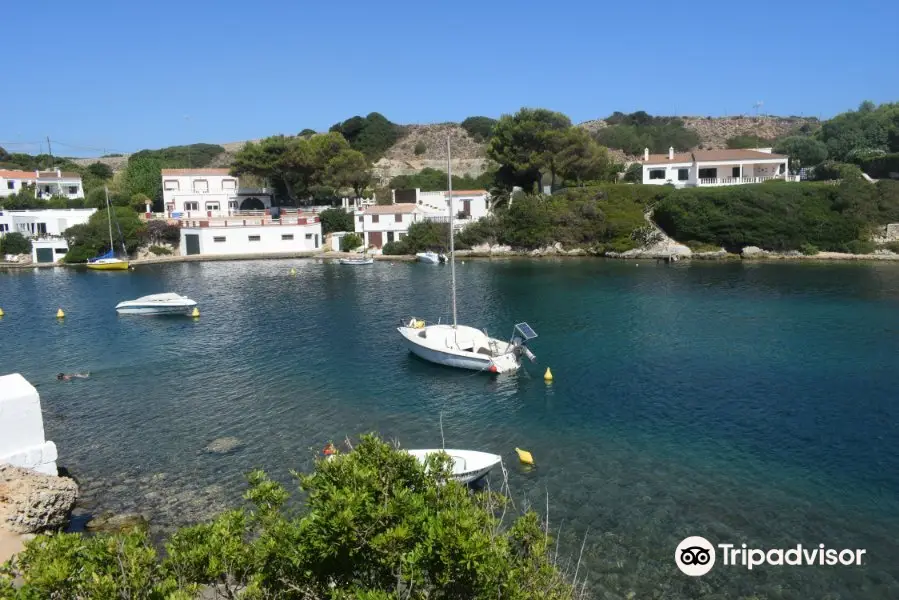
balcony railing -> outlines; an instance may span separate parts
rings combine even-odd
[[[760,183],[771,180],[784,180],[794,182],[801,180],[798,175],[778,175],[774,176],[742,177],[706,178],[702,178],[698,181],[700,186],[719,186],[736,185]]]
[[[301,216],[283,217],[279,219],[273,219],[268,216],[243,218],[237,217],[180,219],[177,224],[183,228],[202,228],[235,227],[284,226],[311,225],[320,222],[320,217],[313,215]]]

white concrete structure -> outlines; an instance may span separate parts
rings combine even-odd
[[[50,209],[0,210],[0,237],[9,232],[19,232],[27,237],[60,236],[65,230],[74,225],[85,224],[98,209],[90,208],[88,209]]]
[[[691,152],[675,153],[672,147],[667,154],[651,155],[645,148],[642,162],[643,168],[643,184],[672,184],[677,187],[706,187],[760,183],[774,178],[789,181],[799,181],[799,175],[790,175],[788,169],[789,156],[773,154],[770,148],[727,150],[695,150]]]
[[[346,232],[342,231],[340,232],[333,232],[326,235],[326,248],[330,250],[336,252],[341,251],[341,245],[343,238],[351,232]]]
[[[230,216],[243,211],[262,211],[271,208],[273,193],[271,189],[239,188],[239,177],[230,175],[229,169],[221,168],[206,168],[202,169],[165,169],[161,170],[164,207],[166,215],[171,218],[189,218]]]
[[[22,375],[16,373],[0,377],[0,462],[54,476],[59,475],[56,464],[57,456],[57,448],[53,442],[45,440],[39,393]]]
[[[380,249],[387,243],[401,240],[406,234],[410,225],[414,223],[424,221],[429,216],[434,216],[434,213],[414,204],[395,204],[387,205],[370,206],[363,210],[356,211],[354,215],[355,232],[361,236],[366,248],[372,247]]]
[[[269,216],[192,219],[181,219],[180,251],[182,256],[197,255],[218,255],[311,252],[320,250],[323,242],[319,217],[294,213],[275,220]]]
[[[0,197],[5,197],[18,193],[28,186],[34,190],[36,198],[49,199],[55,196],[70,199],[84,198],[84,193],[81,176],[77,173],[65,172],[56,169],[48,171],[32,171],[0,170]]]
[[[40,238],[32,240],[32,263],[55,263],[61,261],[68,251],[68,245],[66,239],[62,237],[49,237],[45,238]]]
[[[478,220],[488,215],[489,199],[489,192],[485,190],[452,190],[452,207],[457,220],[462,221],[469,221]],[[447,191],[425,192],[415,190],[417,194],[417,203],[426,209],[442,215],[448,215],[449,200]]]

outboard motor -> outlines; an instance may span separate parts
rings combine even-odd
[[[530,350],[527,346],[521,346],[523,354],[532,362],[532,363],[536,361],[536,357]]]

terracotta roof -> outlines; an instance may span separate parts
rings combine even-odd
[[[724,149],[722,150],[696,150],[692,152],[680,153],[675,153],[673,159],[669,159],[667,154],[651,154],[648,160],[642,161],[645,165],[652,165],[694,162],[694,157],[697,162],[725,161],[730,160],[787,160],[788,156],[745,149]]]
[[[414,204],[400,203],[402,204],[384,205],[379,205],[366,207],[363,211],[364,214],[405,214],[414,212],[419,207]]]
[[[453,190],[453,196],[462,195],[477,195],[486,194],[488,190],[479,189],[481,190]]]
[[[81,177],[79,173],[73,172],[60,172],[60,175],[57,175],[56,170],[51,172],[41,172],[38,176],[38,180],[45,180],[68,179],[80,179]]]
[[[230,175],[230,170],[227,168],[214,168],[192,169],[185,169],[180,168],[176,169],[161,169],[161,175],[179,176],[190,175]]]
[[[0,178],[13,179],[35,179],[35,175],[34,171],[6,170],[0,170]]]

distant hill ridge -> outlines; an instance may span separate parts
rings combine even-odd
[[[440,123],[436,124],[413,124],[402,126],[402,136],[375,164],[375,172],[382,181],[395,176],[415,173],[426,167],[446,169],[446,137],[450,137],[452,145],[453,170],[456,174],[478,176],[486,167],[486,143],[475,140],[457,123]],[[815,126],[819,123],[816,118],[765,116],[743,116],[709,117],[682,116],[678,118],[683,121],[685,127],[696,131],[700,139],[699,149],[718,149],[726,147],[728,139],[739,136],[748,135],[771,139],[787,135],[806,124]],[[232,163],[234,156],[248,141],[241,141],[219,144],[226,150],[214,158],[208,166],[227,167]],[[113,157],[73,159],[77,163],[85,166],[95,162],[101,162],[117,170],[125,167],[129,155]],[[584,122],[577,125],[592,132],[608,126],[603,118]],[[610,148],[619,160],[626,160],[624,153]]]

